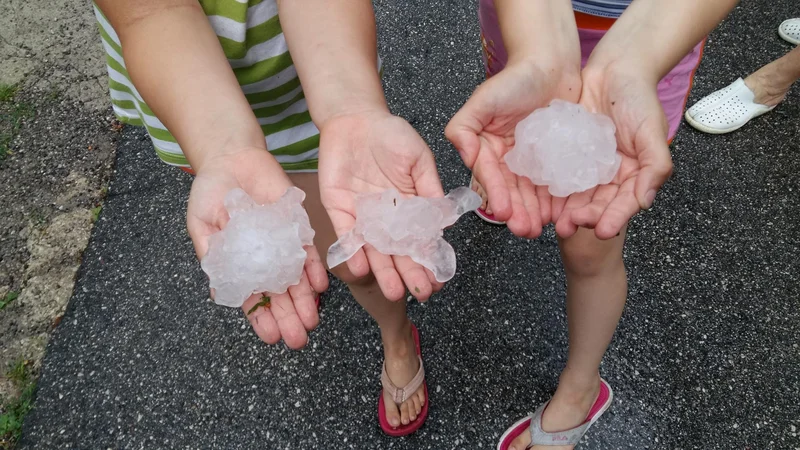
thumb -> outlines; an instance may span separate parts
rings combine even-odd
[[[218,229],[190,215],[187,219],[187,230],[192,241],[198,260],[202,260],[208,251],[209,247],[209,239]]]
[[[436,198],[439,197],[444,197],[444,193],[433,154],[429,149],[419,160],[412,169],[411,174],[417,196]]]
[[[479,152],[480,144],[479,134],[483,131],[485,124],[489,122],[483,116],[486,110],[479,105],[480,101],[473,95],[451,120],[445,130],[445,135],[449,141],[453,144],[467,167],[472,169],[476,161]]]
[[[642,209],[651,209],[657,192],[670,177],[673,170],[673,165],[664,127],[649,127],[653,132],[646,132],[642,139],[641,147],[637,141],[638,158],[640,169],[634,188],[634,194],[639,204]]]

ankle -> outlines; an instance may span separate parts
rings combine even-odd
[[[745,79],[745,83],[754,94],[756,103],[768,106],[775,106],[783,100],[791,86],[791,82],[781,79],[781,77],[769,71],[762,69],[752,74]]]
[[[561,398],[572,403],[584,403],[588,401],[594,401],[600,390],[600,378],[599,373],[587,374],[581,374],[565,369],[560,376],[557,390]]]
[[[411,322],[406,318],[399,326],[388,328],[381,328],[381,335],[384,351],[386,355],[400,358],[404,358],[409,356],[415,354],[414,342],[411,330]]]

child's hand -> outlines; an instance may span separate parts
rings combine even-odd
[[[227,224],[229,217],[224,205],[224,199],[228,192],[235,188],[243,188],[257,203],[274,203],[292,184],[274,158],[264,148],[245,148],[232,153],[213,157],[199,169],[191,190],[187,212],[187,226],[199,260],[208,252],[208,238]],[[308,342],[307,332],[318,326],[319,318],[315,302],[316,294],[328,288],[327,274],[315,247],[309,245],[304,274],[300,284],[290,287],[286,294],[264,294],[270,298],[269,307],[262,306],[254,308],[261,300],[261,295],[253,295],[244,303],[243,308],[257,335],[268,344],[274,344],[283,339],[289,348],[300,349]]]
[[[580,103],[590,111],[608,115],[615,122],[618,147],[617,151],[622,157],[621,167],[617,175],[611,183],[584,192],[571,195],[563,206],[563,211],[557,211],[560,216],[556,224],[556,231],[562,237],[568,237],[574,234],[578,227],[594,228],[596,236],[600,239],[609,239],[618,235],[632,217],[642,209],[648,209],[652,206],[656,193],[671,175],[672,163],[667,141],[668,129],[666,118],[657,95],[656,83],[638,75],[636,70],[612,64],[601,68],[591,67],[591,61],[583,73],[583,85]]]
[[[321,200],[329,215],[335,231],[340,237],[352,229],[355,223],[356,198],[359,194],[381,192],[393,188],[406,196],[440,197],[444,195],[432,152],[416,131],[404,120],[384,111],[345,114],[332,118],[321,127],[319,178]],[[347,261],[348,268],[355,276],[365,276],[372,271],[384,295],[392,301],[404,298],[407,286],[411,294],[423,301],[443,286],[435,280],[432,273],[406,256],[389,256],[379,253],[369,244]]]
[[[459,152],[463,160],[486,191],[493,214],[498,220],[505,221],[509,229],[516,235],[529,238],[536,238],[541,234],[543,226],[559,217],[554,214],[562,209],[564,199],[551,198],[546,186],[534,186],[530,180],[512,173],[502,157],[514,147],[514,136],[516,125],[536,109],[546,106],[555,98],[577,103],[580,95],[581,80],[575,63],[575,69],[561,68],[545,68],[526,61],[507,66],[499,73],[483,83],[450,122],[444,132]]]

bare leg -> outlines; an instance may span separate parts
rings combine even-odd
[[[385,298],[372,275],[361,279],[356,278],[347,270],[346,265],[341,265],[330,271],[346,283],[355,299],[372,317],[380,328],[386,363],[387,372],[394,385],[403,386],[409,383],[419,368],[419,363],[411,330],[411,324],[407,316],[405,300],[390,301]],[[307,194],[304,204],[309,214],[310,221],[316,233],[315,243],[323,262],[326,261],[327,250],[337,239],[329,218],[321,203],[317,173],[290,174],[291,181]],[[424,392],[421,388],[398,408],[391,397],[384,392],[384,399],[387,410],[387,417],[390,423],[396,426],[409,423],[416,419],[425,401]]]
[[[569,352],[567,364],[560,377],[559,385],[542,419],[543,430],[551,432],[562,431],[580,425],[586,418],[600,390],[599,365],[615,331],[623,310],[627,295],[627,278],[622,256],[625,233],[609,241],[599,241],[592,230],[579,229],[578,233],[570,238],[559,242],[567,279],[567,309],[569,332]],[[512,443],[511,449],[525,450],[530,442],[530,433],[524,433]],[[570,450],[572,446],[541,448],[535,445],[536,450]]]
[[[797,47],[782,57],[764,66],[746,78],[745,83],[755,94],[755,102],[761,104],[769,106],[774,106],[780,103],[785,97],[791,87],[800,77],[800,47]]]

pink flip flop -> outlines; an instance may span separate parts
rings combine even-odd
[[[506,223],[497,219],[493,214],[489,214],[483,209],[479,208],[475,210],[475,214],[480,218],[486,222],[495,225],[505,225]],[[470,184],[471,189],[477,181],[473,175]]]
[[[526,431],[531,432],[531,446],[538,445],[546,446],[567,445],[576,445],[591,427],[611,405],[613,398],[613,391],[605,380],[601,379],[600,392],[585,421],[580,425],[571,429],[552,433],[544,431],[541,426],[542,416],[550,401],[544,403],[531,415],[518,421],[505,431],[498,443],[497,450],[507,450],[512,442]]]
[[[391,393],[394,400],[398,406],[402,403],[422,386],[425,394],[425,402],[422,407],[420,413],[414,421],[408,424],[399,426],[395,428],[388,422],[384,400],[383,389],[379,394],[378,410],[379,422],[382,430],[388,435],[394,437],[406,436],[415,432],[423,425],[427,417],[429,400],[427,385],[424,379],[425,375],[422,360],[419,335],[417,328],[412,324],[412,333],[415,341],[416,351],[420,361],[420,367],[417,373],[411,381],[405,387],[401,388],[396,387],[391,381],[388,376],[384,365],[381,377],[381,381],[384,389]]]

